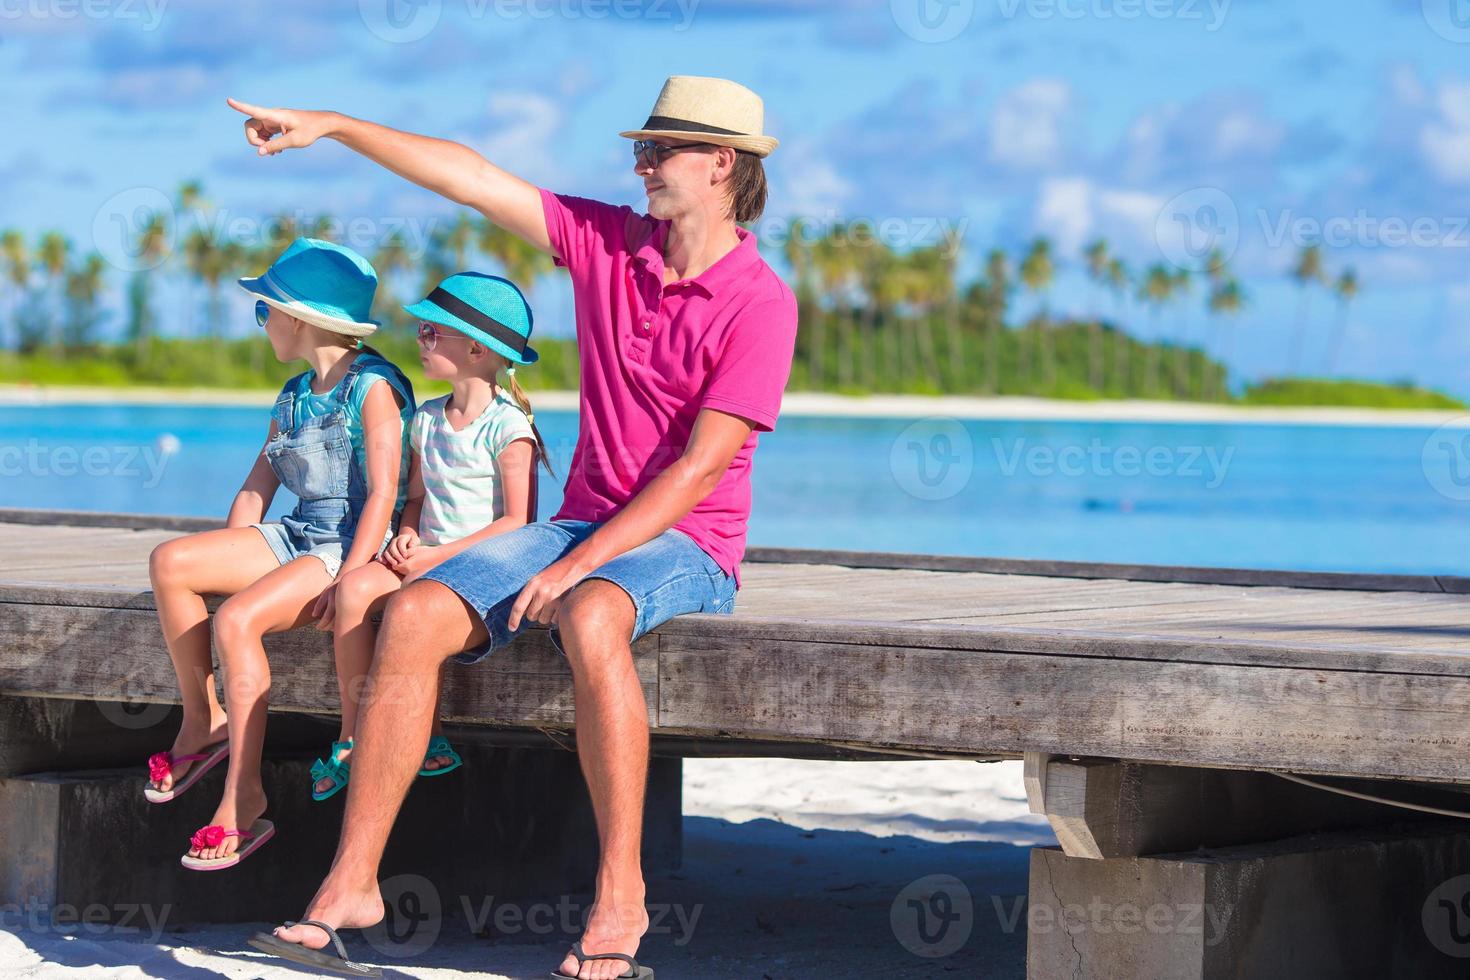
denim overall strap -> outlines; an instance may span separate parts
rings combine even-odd
[[[281,484],[299,498],[291,515],[292,519],[349,536],[367,493],[356,463],[355,452],[346,419],[346,399],[365,364],[362,355],[357,355],[344,375],[328,395],[327,412],[295,424],[296,408],[309,386],[309,374],[298,375],[294,385],[288,383],[274,410],[280,430],[267,446],[267,456]]]

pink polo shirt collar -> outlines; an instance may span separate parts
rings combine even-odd
[[[746,272],[760,260],[756,236],[746,229],[736,226],[738,244],[708,268],[692,279],[680,280],[664,288],[689,284],[697,286],[707,295],[711,296]],[[664,270],[663,251],[673,222],[666,220],[656,222],[652,235],[634,253],[633,260],[646,267],[661,283]]]

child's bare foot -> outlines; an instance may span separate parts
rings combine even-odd
[[[258,785],[232,794],[227,790],[223,799],[209,823],[227,829],[248,830],[265,812],[267,801],[262,786]],[[241,844],[239,836],[228,836],[218,846],[199,849],[191,847],[187,856],[209,860],[227,857],[235,852]]]
[[[219,715],[204,722],[195,722],[187,718],[183,722],[169,753],[174,758],[199,753],[208,746],[224,741],[228,738],[227,719],[222,711]],[[182,779],[196,762],[176,762],[170,768],[170,772],[157,780],[150,780],[150,785],[159,792],[168,792],[176,782]]]
[[[346,762],[352,753],[351,736],[336,743],[337,750],[332,757],[339,762]],[[337,778],[329,773],[317,780],[313,787],[316,794],[321,795],[330,791],[338,782]]]

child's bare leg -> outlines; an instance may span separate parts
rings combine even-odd
[[[372,561],[341,577],[337,587],[334,632],[334,650],[341,701],[341,723],[338,742],[348,741],[356,730],[356,720],[367,675],[372,659],[377,630],[371,618],[383,609],[389,597],[399,589],[402,579],[380,562]],[[314,785],[318,793],[324,793],[332,787],[334,780],[326,775]],[[350,756],[352,749],[345,749],[337,757],[344,760]]]
[[[261,533],[252,527],[213,530],[175,538],[158,545],[150,555],[149,572],[162,634],[179,682],[183,714],[181,727],[169,752],[176,756],[191,754],[226,737],[226,715],[216,696],[211,656],[210,631],[204,594],[234,595],[280,565]],[[192,763],[177,763],[172,775],[153,785],[162,792],[171,788],[175,780],[183,777]]]
[[[324,564],[313,556],[303,556],[277,569],[224,602],[215,614],[215,635],[224,677],[231,753],[222,799],[210,823],[230,829],[246,829],[264,813],[267,804],[260,773],[270,685],[270,669],[263,645],[264,635],[300,627],[312,621],[311,612],[320,595],[333,582]],[[189,851],[191,856],[219,859],[237,850],[239,838],[229,837],[216,847]]]

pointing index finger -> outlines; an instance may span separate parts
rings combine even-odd
[[[233,98],[227,97],[227,104],[238,111],[251,116],[259,117],[264,115],[268,110]]]

